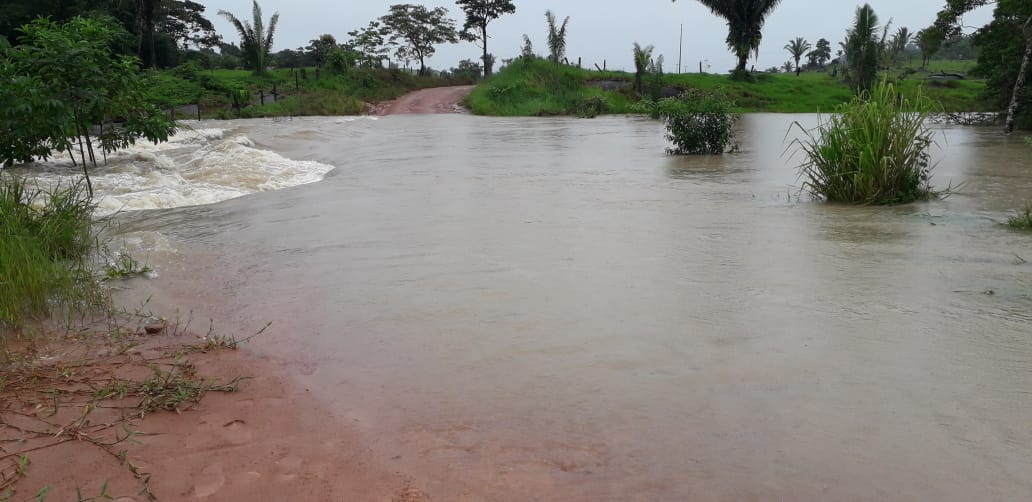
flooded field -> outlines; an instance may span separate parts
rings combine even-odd
[[[248,348],[295,372],[298,382],[337,412],[326,426],[357,428],[364,441],[354,452],[396,468],[436,500],[1024,500],[1032,494],[1032,260],[1032,238],[997,224],[1032,197],[1032,148],[993,129],[945,127],[936,153],[935,185],[963,184],[958,193],[942,201],[895,207],[849,207],[814,203],[799,191],[787,130],[794,119],[813,126],[816,116],[748,115],[740,125],[741,154],[683,158],[665,156],[661,125],[640,118],[560,119],[499,119],[453,116],[391,116],[377,120],[308,119],[201,124],[225,131],[205,141],[244,136],[255,161],[212,162],[209,175],[257,193],[210,205],[127,213],[119,217],[125,233],[163,236],[169,246],[143,252],[162,277],[139,284],[134,292],[243,334],[272,320],[274,326]],[[263,193],[254,180],[235,182],[232,176],[253,177],[273,156],[309,167],[335,166],[322,181]]]

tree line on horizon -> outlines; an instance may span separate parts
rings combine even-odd
[[[78,16],[103,20],[121,29],[110,45],[116,54],[138,56],[141,67],[169,67],[193,60],[203,68],[242,66],[260,73],[272,65],[284,67],[327,66],[340,70],[358,66],[377,67],[416,62],[422,75],[429,73],[425,60],[434,54],[438,45],[466,40],[475,43],[481,51],[480,62],[463,61],[486,77],[492,75],[496,58],[489,50],[490,23],[517,10],[512,0],[456,0],[465,20],[460,27],[444,7],[429,8],[418,4],[394,4],[387,13],[348,33],[350,38],[341,43],[331,34],[322,34],[303,47],[272,52],[278,13],[264,21],[259,4],[255,0],[250,18],[219,11],[236,29],[240,44],[229,42],[214,30],[202,4],[189,0],[72,0],[64,2],[41,2],[37,0],[8,0],[0,6],[0,47],[19,44],[19,27],[40,16],[59,22]],[[1029,93],[1025,91],[1032,54],[1032,4],[1026,0],[947,0],[933,24],[914,33],[902,28],[889,39],[888,24],[880,25],[870,6],[859,6],[837,56],[845,65],[848,80],[855,90],[868,89],[880,63],[907,50],[919,50],[924,64],[947,43],[962,38],[959,22],[963,14],[975,8],[994,5],[993,20],[969,38],[980,54],[973,74],[986,78],[991,99],[1009,111],[1008,128],[1017,120],[1032,124]],[[735,73],[746,73],[749,59],[758,55],[765,22],[783,0],[695,0],[728,23],[727,47],[736,58]],[[823,64],[832,57],[830,41],[822,37],[813,48],[806,39],[795,38],[785,46],[798,73],[803,56],[810,66]],[[555,43],[562,41],[564,54],[567,18],[561,22],[549,17],[549,57],[556,53]],[[879,34],[878,44],[870,43]]]

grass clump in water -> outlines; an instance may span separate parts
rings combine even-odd
[[[1032,231],[1032,203],[1029,203],[1014,216],[1010,217],[1007,221],[1007,226],[1015,230]]]
[[[65,186],[59,186],[49,191],[30,186],[25,180],[14,176],[0,174],[0,327],[17,327],[27,319],[46,316],[54,305],[76,306],[86,301],[89,286],[93,283],[89,269],[89,257],[94,241],[92,222],[93,204],[84,183],[80,182]]]
[[[828,201],[867,204],[897,204],[933,198],[949,191],[935,192],[930,185],[931,170],[929,149],[934,142],[934,133],[925,125],[934,108],[932,103],[919,92],[909,97],[899,92],[896,86],[883,80],[869,92],[865,92],[838,108],[836,114],[812,130],[805,130],[805,137],[795,141],[806,157],[800,168],[800,177],[804,179],[803,188]]]

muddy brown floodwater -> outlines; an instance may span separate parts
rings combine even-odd
[[[463,115],[395,116],[343,123],[329,119],[232,122],[230,126],[286,157],[332,164],[337,169],[321,182],[205,206],[127,215],[126,229],[163,232],[180,252],[150,256],[162,277],[139,287],[159,304],[180,306],[231,330],[274,325],[245,349],[282,367],[326,414],[319,422],[328,442],[347,432],[347,455],[404,475],[419,492],[435,500],[914,500],[1028,500],[1032,493],[1032,263],[1032,237],[997,225],[1032,196],[1032,149],[991,129],[946,127],[938,143],[936,185],[964,183],[959,193],[942,201],[895,207],[845,207],[800,200],[786,133],[792,120],[815,124],[815,116],[747,115],[740,125],[741,153],[719,157],[666,157],[660,124],[639,118],[561,119],[490,119]],[[353,500],[357,493],[395,493],[334,485],[330,499]],[[311,476],[333,476],[324,465]]]

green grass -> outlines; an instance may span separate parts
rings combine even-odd
[[[928,149],[933,143],[933,133],[924,125],[935,104],[922,95],[905,95],[893,84],[883,80],[869,93],[864,93],[836,110],[836,114],[823,121],[813,130],[804,130],[805,137],[795,142],[806,158],[800,167],[803,188],[830,202],[873,204],[905,203],[939,195],[930,188],[930,169]]]
[[[972,60],[931,60],[926,68],[922,69],[920,57],[913,60],[904,61],[900,67],[933,73],[961,73],[968,74],[976,65],[978,61]]]
[[[272,70],[261,76],[247,70],[206,70],[185,65],[171,70],[150,72],[147,99],[163,108],[200,103],[204,116],[224,118],[314,115],[350,115],[362,113],[365,109],[363,102],[373,102],[390,100],[417,89],[473,83],[469,80],[418,76],[408,72],[396,70],[355,68],[339,73],[311,68],[293,70],[286,68]],[[239,112],[233,109],[233,94],[252,95],[260,90],[269,95],[274,89],[280,93],[281,101],[267,105],[246,107]]]
[[[366,106],[360,101],[344,93],[329,91],[311,91],[303,94],[290,97],[260,106],[252,106],[242,109],[238,116],[242,118],[274,117],[285,116],[320,116],[353,115],[362,113]]]
[[[200,84],[179,77],[169,72],[150,72],[146,75],[147,83],[144,93],[146,100],[164,109],[171,106],[179,106],[196,103],[207,93],[206,89]]]
[[[609,102],[607,113],[626,113],[638,97],[633,89],[634,74],[623,72],[600,72],[566,66],[558,66],[537,59],[528,65],[519,59],[490,79],[481,83],[468,98],[467,104],[475,114],[504,116],[575,115],[577,101],[586,97],[601,96]],[[853,93],[839,75],[821,71],[810,71],[797,76],[793,73],[755,73],[750,81],[732,79],[729,75],[703,74],[668,74],[663,77],[664,90],[668,95],[690,89],[698,89],[722,92],[734,101],[736,112],[812,113],[830,111],[852,99]],[[983,111],[991,109],[982,97],[986,86],[982,80],[939,81],[925,80],[925,74],[915,73],[902,80],[902,89],[911,94],[923,86],[923,94],[946,111]],[[610,81],[623,84],[617,89],[606,92],[592,84],[599,81]],[[944,62],[941,66],[950,68],[971,62]],[[900,74],[899,70],[888,72],[894,77]]]
[[[0,327],[18,328],[26,319],[46,316],[54,305],[80,304],[85,298],[84,288],[93,282],[90,277],[88,260],[94,241],[91,218],[93,206],[83,182],[62,186],[49,191],[30,186],[25,180],[12,176],[0,174]]]
[[[627,75],[613,72],[602,74],[564,65],[557,65],[541,58],[529,61],[518,60],[504,69],[486,82],[476,87],[466,100],[466,104],[475,114],[498,116],[529,116],[576,115],[582,111],[583,105],[597,99],[604,101],[604,111],[608,113],[628,113],[631,101],[630,80]],[[607,91],[589,84],[598,80],[618,80],[625,83],[620,90]]]
[[[669,75],[666,79],[666,84],[679,89],[694,88],[722,91],[734,101],[739,112],[807,113],[830,109],[849,100],[853,96],[848,87],[825,72],[807,72],[797,76],[793,74],[756,74],[753,81],[736,81],[725,75],[693,74]]]

